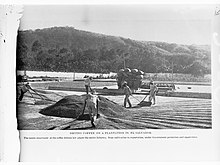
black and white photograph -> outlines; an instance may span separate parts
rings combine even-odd
[[[164,4],[124,5],[24,5],[17,36],[16,61],[16,110],[18,130],[113,130],[184,129],[212,129],[212,79],[211,48],[212,20],[214,13],[215,5],[210,4]]]

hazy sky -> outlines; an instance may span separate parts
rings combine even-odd
[[[25,6],[22,19],[21,20],[20,30],[34,29],[38,29],[57,26],[69,26],[74,27],[77,29],[109,35],[119,36],[136,40],[153,41],[162,41],[171,43],[190,44],[210,44],[211,40],[211,23],[215,7],[214,5],[200,5],[195,5],[85,5],[77,6],[72,5],[64,6],[66,5],[42,6]]]

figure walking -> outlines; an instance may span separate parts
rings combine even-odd
[[[156,104],[156,100],[155,97],[158,90],[157,86],[155,85],[153,81],[151,81],[150,84],[150,94],[149,101],[150,101],[154,100],[153,101],[152,105],[155,105]]]
[[[124,105],[125,109],[126,107],[127,102],[129,104],[129,108],[133,107],[132,106],[131,103],[129,99],[130,95],[132,95],[132,91],[131,90],[127,84],[127,82],[124,82],[123,86],[125,98],[124,99]]]
[[[99,108],[98,104],[100,100],[99,99],[97,95],[93,94],[90,94],[90,93],[86,95],[84,106],[83,111],[81,115],[83,115],[86,107],[88,108],[90,120],[91,120],[92,127],[95,127],[94,120],[98,118],[99,114],[98,115],[99,109]]]
[[[29,91],[29,90],[33,90],[29,84],[30,83],[25,83],[27,84],[24,84],[20,90],[19,102],[20,100],[21,102],[23,98],[25,93]]]
[[[85,80],[86,95],[87,94],[89,93],[89,90],[92,91],[91,86],[92,77],[87,77]]]

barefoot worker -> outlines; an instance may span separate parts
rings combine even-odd
[[[22,101],[24,94],[30,90],[33,90],[31,87],[28,82],[22,86],[20,92],[19,101]]]
[[[129,108],[132,107],[131,103],[129,99],[129,96],[132,95],[132,91],[131,90],[127,84],[127,82],[124,82],[123,84],[123,88],[125,96],[124,101],[124,107],[126,108],[127,101],[129,105]]]
[[[153,81],[151,81],[150,84],[150,94],[149,101],[153,100],[152,106],[153,105],[156,103],[155,97],[158,90],[157,86],[155,85]]]
[[[99,100],[98,96],[95,94],[87,94],[85,100],[83,111],[83,114],[82,112],[81,117],[84,113],[86,107],[88,108],[89,112],[90,119],[91,121],[92,127],[95,127],[94,120],[98,118],[99,105],[98,107]]]
[[[92,77],[87,77],[85,80],[85,86],[87,95],[89,92],[89,90],[92,91],[91,86]]]

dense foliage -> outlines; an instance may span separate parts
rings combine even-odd
[[[35,30],[19,31],[17,39],[17,69],[23,70],[48,71],[86,72],[99,72],[103,73],[110,72],[116,72],[120,69],[126,67],[139,69],[149,73],[171,73],[172,71],[175,73],[188,73],[196,76],[200,76],[211,72],[211,57],[210,46],[206,45],[201,46],[195,45],[180,45],[172,43],[145,41],[137,41],[120,37],[110,36],[94,33],[78,30],[71,27],[56,27],[52,28],[40,29]]]

